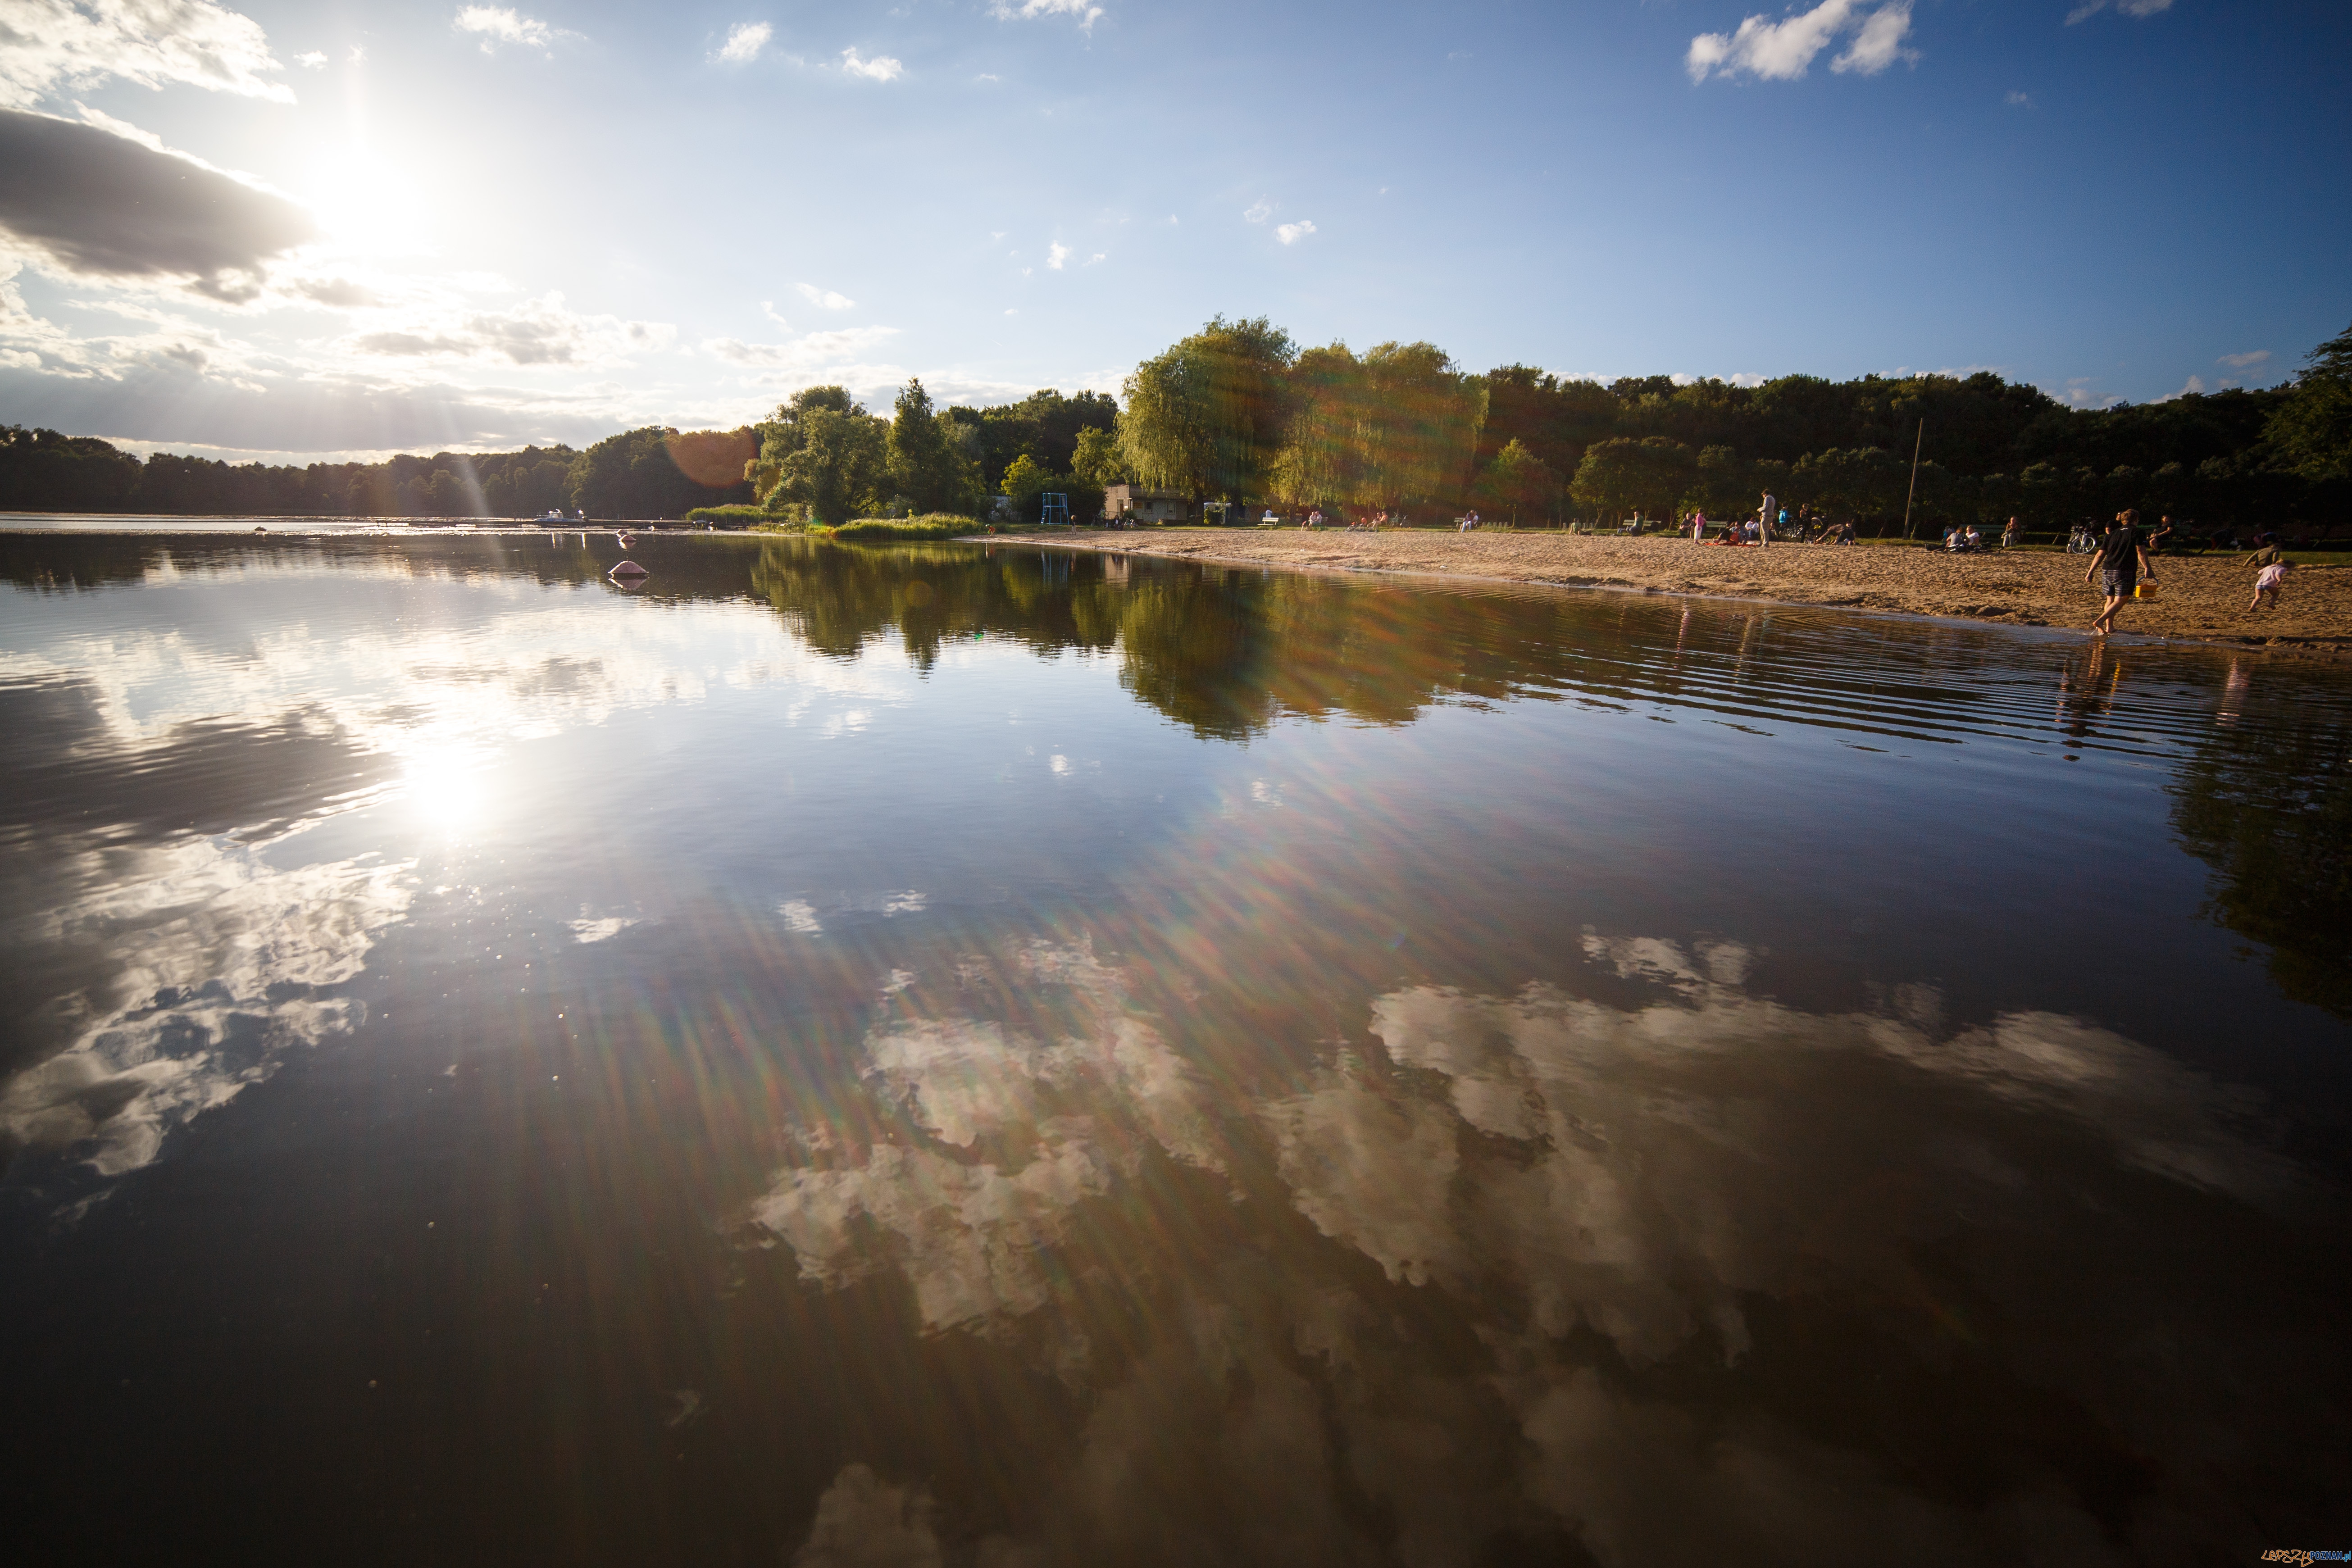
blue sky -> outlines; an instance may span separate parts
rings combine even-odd
[[[215,3],[211,0],[5,0],[16,42],[0,46],[1,418],[152,447],[271,460],[592,438],[632,425],[732,426],[814,382],[841,381],[878,407],[909,374],[949,400],[999,402],[1043,385],[1114,390],[1127,369],[1216,313],[1270,316],[1305,342],[1430,339],[1474,371],[1517,360],[1564,374],[1741,376],[1990,368],[2085,405],[2278,380],[2352,318],[2352,14],[2340,5],[2145,0],[1839,0],[1767,12],[1738,0],[1373,6],[1141,0],[903,0],[838,5]]]

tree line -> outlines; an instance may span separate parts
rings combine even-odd
[[[1034,520],[1045,494],[1062,493],[1075,519],[1099,515],[1107,477],[1097,476],[1118,417],[1118,402],[1107,395],[1043,389],[1016,403],[985,408],[959,405],[940,408],[917,377],[898,393],[888,419],[866,410],[841,385],[822,385],[798,391],[758,427],[761,448],[747,472],[757,496],[771,512],[829,524],[861,516],[948,514],[980,517],[1003,495],[1018,513]]]
[[[380,463],[314,463],[304,467],[238,464],[167,453],[140,458],[98,438],[65,436],[48,429],[0,426],[0,511],[195,515],[469,518],[533,517],[560,508],[607,518],[676,518],[693,507],[750,501],[753,493],[742,472],[758,446],[751,430],[685,432],[657,426],[624,432],[581,450],[560,445],[490,454],[398,455]]]
[[[607,518],[676,518],[696,507],[759,502],[768,514],[830,523],[887,513],[983,515],[1000,495],[1034,520],[1044,495],[1061,492],[1080,521],[1098,514],[1106,488],[1124,482],[1205,500],[1434,521],[1470,507],[1521,523],[1750,511],[1761,492],[1882,531],[1909,509],[1916,525],[2021,520],[2047,530],[2131,507],[2228,527],[2254,523],[2332,532],[2352,502],[2352,329],[2320,345],[2289,385],[2186,395],[2154,404],[2080,410],[1998,374],[1779,378],[1753,386],[1653,375],[1601,383],[1561,378],[1517,363],[1473,374],[1431,342],[1303,348],[1268,321],[1218,319],[1135,368],[1119,398],[1048,389],[999,407],[938,406],[918,379],[900,390],[887,418],[833,384],[799,391],[760,424],[729,431],[627,430],[587,447],[395,457],[381,464],[238,465],[160,453],[142,460],[101,440],[13,426],[0,429],[0,510],[512,518],[564,507]]]
[[[2319,346],[2291,386],[2192,395],[2148,405],[2080,410],[1998,374],[1779,378],[1753,387],[1651,375],[1601,383],[1563,379],[1518,363],[1471,374],[1434,344],[1383,342],[1358,355],[1343,343],[1304,349],[1269,321],[1217,319],[1135,370],[1116,429],[1115,476],[1200,500],[1217,499],[1433,519],[1475,506],[1523,521],[1750,511],[1767,489],[1789,503],[1883,526],[1906,509],[1923,522],[2021,520],[2045,529],[2131,507],[2209,520],[2333,526],[2352,496],[2352,331]]]

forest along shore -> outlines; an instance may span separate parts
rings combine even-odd
[[[1147,531],[1081,531],[1066,537],[1020,536],[1020,542],[1235,563],[1440,574],[1534,584],[1635,588],[1984,620],[2001,624],[2087,628],[2103,600],[2084,580],[2088,559],[2053,552],[1998,552],[1953,558],[1935,549],[1780,543],[1768,549],[1701,546],[1677,537],[1618,538],[1538,531],[1386,531],[1371,534],[1293,530],[1162,529]],[[2241,556],[2158,556],[2158,596],[2127,605],[2118,618],[2120,631],[2246,645],[2264,644],[2352,653],[2352,566],[2293,567],[2279,607],[2250,612],[2255,570]]]

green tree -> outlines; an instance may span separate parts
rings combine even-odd
[[[1076,440],[1072,466],[1072,474],[1094,489],[1104,489],[1123,481],[1126,474],[1125,459],[1114,430],[1089,427],[1079,432]]]
[[[805,505],[816,521],[835,525],[876,508],[878,489],[887,476],[887,427],[882,420],[856,407],[845,412],[831,406],[813,406],[798,412],[792,430],[797,447],[779,464],[779,479],[771,498]]]
[[[2352,327],[2313,350],[2284,400],[2269,415],[2264,432],[2270,443],[2296,474],[2310,479],[2352,480]]]
[[[1473,489],[1473,499],[1482,506],[1507,511],[1515,525],[1523,514],[1538,520],[1545,516],[1560,489],[1557,474],[1516,438],[1508,442],[1485,468]]]
[[[1698,472],[1696,458],[1686,445],[1660,436],[1641,438],[1613,437],[1589,447],[1572,481],[1570,493],[1579,506],[1604,515],[1633,512],[1659,517],[1672,515],[1677,501],[1690,488]]]
[[[954,427],[937,418],[929,396],[918,379],[911,379],[898,395],[886,448],[887,482],[918,512],[977,513],[982,500],[979,475]]]
[[[1016,457],[1004,471],[1001,493],[1010,498],[1017,513],[1027,521],[1037,509],[1041,495],[1055,487],[1055,478],[1045,466],[1026,453]]]
[[[1488,405],[1485,384],[1462,373],[1447,354],[1425,341],[1403,345],[1391,342],[1374,346],[1362,358],[1365,403],[1358,426],[1360,474],[1354,500],[1393,510],[1416,502],[1454,505],[1469,489],[1478,437]]]
[[[1221,316],[1160,355],[1139,365],[1124,384],[1126,402],[1117,426],[1128,469],[1145,483],[1198,499],[1213,496],[1244,498],[1262,494],[1289,422],[1287,372],[1297,353],[1288,335],[1264,318],[1228,322]]]
[[[1693,479],[1683,496],[1683,504],[1720,519],[1733,518],[1751,508],[1761,489],[1747,466],[1730,446],[1718,444],[1706,447],[1697,454]]]
[[[788,499],[779,495],[785,460],[800,450],[805,440],[805,422],[810,416],[823,412],[847,414],[859,411],[847,389],[835,384],[802,388],[779,407],[772,417],[757,427],[761,439],[760,450],[746,469],[745,477],[752,483],[756,499],[761,501]]]

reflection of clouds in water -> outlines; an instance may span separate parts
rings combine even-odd
[[[1746,955],[1721,947],[1691,958],[1667,943],[1590,941],[1589,954],[1623,975],[1664,984],[1669,999],[1625,1010],[1536,987],[1511,1000],[1416,987],[1377,999],[1370,1027],[1393,1062],[1443,1078],[1452,1115],[1343,1055],[1310,1091],[1267,1109],[1294,1203],[1319,1229],[1377,1259],[1391,1277],[1476,1291],[1499,1279],[1528,1292],[1536,1327],[1557,1335],[1583,1321],[1638,1361],[1672,1354],[1706,1323],[1735,1358],[1748,1343],[1738,1293],[1787,1290],[1800,1268],[1826,1262],[1843,1275],[1893,1284],[1894,1249],[1957,1226],[1962,1209],[1995,1194],[2016,1200],[2021,1169],[1998,1145],[2025,1131],[2002,1113],[2021,1109],[2057,1119],[2067,1137],[2107,1145],[2118,1163],[2254,1201],[2285,1191],[2286,1167],[2230,1128],[2242,1103],[2162,1055],[2070,1018],[2021,1013],[1938,1038],[1918,1024],[1871,1015],[1809,1015],[1743,994],[1717,977],[1743,974]],[[1926,1173],[1931,1192],[1854,1201],[1855,1160]],[[1459,1175],[1455,1118],[1481,1132],[1533,1148]],[[1905,1084],[1896,1064],[1979,1093],[1974,1104]],[[1948,1114],[1940,1125],[1916,1123],[1927,1103]]]
[[[586,916],[583,910],[583,917],[564,922],[577,942],[587,944],[607,940],[640,922],[641,917],[616,916],[597,918]]]
[[[933,1020],[879,1028],[868,1037],[869,1079],[935,1142],[968,1158],[927,1147],[877,1144],[857,1165],[786,1171],[753,1209],[754,1219],[793,1245],[804,1278],[835,1284],[864,1277],[895,1260],[904,1267],[929,1329],[1021,1314],[1046,1305],[1052,1291],[1038,1252],[1061,1241],[1078,1202],[1108,1192],[1116,1177],[1134,1174],[1150,1144],[1195,1167],[1224,1168],[1198,1078],[1148,1025],[1117,1009],[1115,975],[1086,951],[1040,944],[1024,955],[1024,971],[1040,984],[1066,985],[1083,997],[1084,1033],[1047,1045],[986,1020]],[[1018,1145],[1025,1160],[970,1158],[1001,1143]],[[883,1252],[860,1242],[866,1224],[895,1239]]]
[[[2193,1560],[2212,1545],[2251,1459],[2212,1469],[2214,1435],[2242,1429],[2256,1391],[2315,1352],[2300,1329],[2246,1340],[2221,1298],[2189,1300],[2172,1247],[2242,1225],[2242,1199],[2284,1211],[2295,1173],[2236,1131],[2250,1104],[2156,1052],[2076,1020],[2029,1013],[1948,1026],[1931,993],[1909,992],[1893,1015],[1810,1015],[1743,992],[1744,950],[1589,939],[1586,956],[1637,999],[1614,1005],[1538,986],[1507,998],[1413,986],[1375,999],[1369,1030],[1382,1048],[1339,1051],[1297,1091],[1255,1109],[1288,1203],[1323,1235],[1381,1265],[1386,1285],[1292,1242],[1177,1257],[1132,1182],[1152,1143],[1210,1173],[1265,1165],[1222,1140],[1207,1080],[1124,1008],[1120,973],[1082,948],[1033,946],[1020,973],[1082,998],[1086,1026],[1050,1042],[988,1019],[892,1017],[867,1035],[867,1082],[922,1134],[781,1174],[754,1216],[793,1246],[804,1278],[828,1285],[901,1268],[929,1329],[990,1329],[1034,1312],[1038,1368],[1095,1387],[1073,1452],[1042,1472],[1034,1532],[981,1543],[983,1561],[1475,1562],[1501,1532],[1553,1560],[1832,1563]],[[928,1499],[852,1469],[838,1481],[803,1561],[853,1562],[845,1519],[872,1517],[880,1541],[930,1540]],[[1127,1247],[1149,1261],[1112,1323],[1153,1325],[1129,1357],[1098,1362],[1083,1348],[1106,1334],[1059,1280]]]
[[[95,1170],[109,1177],[152,1162],[170,1130],[268,1077],[284,1047],[319,1041],[357,1023],[359,1004],[317,994],[357,976],[381,931],[404,916],[413,893],[409,864],[383,864],[371,857],[281,870],[248,847],[214,838],[138,851],[131,866],[108,868],[105,890],[37,918],[22,934],[47,948],[96,947],[126,959],[106,994],[69,999],[89,1021],[68,1048],[21,1072],[0,1091],[0,1129],[12,1142],[39,1148],[86,1147]]]
[[[936,1568],[944,1562],[941,1545],[931,1525],[933,1505],[927,1490],[918,1485],[886,1483],[863,1463],[845,1468],[820,1499],[808,1538],[793,1559],[795,1568]]]
[[[265,721],[299,708],[348,736],[362,750],[433,756],[601,723],[622,710],[704,700],[712,689],[790,682],[860,708],[833,723],[864,729],[875,705],[910,701],[913,678],[905,672],[823,658],[781,638],[772,613],[740,605],[670,605],[661,616],[632,616],[621,629],[602,597],[488,578],[466,584],[466,614],[444,627],[420,618],[389,626],[374,607],[331,627],[299,622],[264,628],[227,647],[179,629],[121,628],[104,633],[65,632],[0,653],[0,681],[73,680],[89,689],[102,732],[119,747],[151,746],[185,722],[229,719]]]

